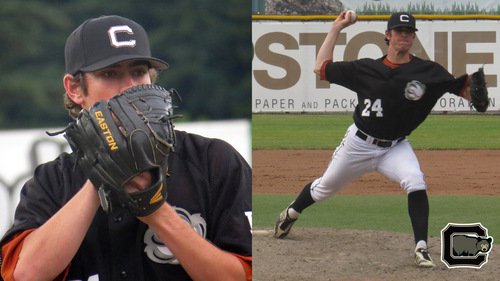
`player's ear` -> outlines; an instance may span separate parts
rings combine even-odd
[[[390,40],[391,34],[390,30],[386,30],[385,33],[385,38],[388,40]]]
[[[83,100],[84,95],[82,87],[80,87],[80,79],[83,79],[83,75],[79,78],[75,76],[70,74],[66,74],[63,78],[63,84],[67,95],[69,99],[70,99],[75,103],[79,105],[83,104],[84,102],[84,98]]]

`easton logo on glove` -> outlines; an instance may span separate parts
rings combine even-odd
[[[167,191],[164,181],[168,174],[168,156],[175,148],[175,135],[172,120],[174,118],[171,95],[175,90],[168,91],[157,85],[141,85],[131,88],[107,101],[101,100],[88,109],[82,110],[76,121],[70,124],[65,130],[65,137],[78,158],[78,165],[98,190],[103,210],[109,213],[115,205],[126,208],[135,216],[142,216],[149,215],[160,207],[166,199]],[[126,188],[132,179],[145,172],[150,173],[151,179],[151,185],[139,191],[132,192]]]
[[[118,150],[118,147],[115,141],[113,136],[110,131],[108,126],[103,117],[103,115],[101,111],[97,111],[96,113],[95,111],[95,117],[97,118],[98,122],[104,136],[105,135],[106,136],[106,140],[108,144],[109,149],[113,151],[114,150]]]
[[[163,183],[161,183],[157,191],[150,200],[149,204],[152,205],[163,200],[164,198],[162,194],[163,189],[164,187]]]

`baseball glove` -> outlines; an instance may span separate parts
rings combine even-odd
[[[483,68],[481,67],[475,72],[471,76],[470,87],[471,105],[479,112],[485,112],[489,105],[488,93],[487,89],[486,84]]]
[[[151,214],[161,206],[166,198],[167,190],[164,180],[168,173],[168,155],[174,150],[175,138],[172,120],[174,118],[171,95],[175,90],[168,91],[159,86],[153,85],[141,85],[129,89],[106,102],[102,99],[96,103],[88,110],[82,110],[75,122],[71,123],[65,130],[65,137],[73,150],[77,155],[79,165],[98,191],[102,207],[105,212],[110,212],[115,204],[128,209],[134,216],[145,216]],[[148,170],[152,176],[152,185],[140,191],[128,193],[125,189],[126,185],[132,178]]]

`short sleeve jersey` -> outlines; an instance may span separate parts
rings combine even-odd
[[[323,72],[325,80],[345,87],[357,93],[358,101],[353,118],[357,127],[364,132],[374,137],[387,140],[393,140],[407,136],[424,121],[440,97],[447,92],[458,95],[466,82],[467,74],[456,79],[445,69],[439,64],[413,56],[410,62],[394,68],[388,67],[383,61],[385,57],[377,59],[362,59],[350,62],[326,62],[323,67]],[[424,91],[424,95],[418,100],[407,99],[405,92],[415,90],[415,86]]]
[[[249,214],[251,210],[251,169],[247,163],[235,149],[224,141],[176,131],[177,143],[175,152],[170,155],[169,160],[170,177],[165,180],[168,189],[167,202],[174,207],[179,216],[192,226],[197,232],[219,248],[241,256],[251,257],[251,236]],[[105,214],[100,207],[79,250],[70,265],[68,280],[158,280],[191,280],[187,274],[170,251],[146,225],[123,209],[117,208],[110,214]],[[26,183],[21,192],[20,202],[16,210],[14,226],[4,236],[2,243],[15,233],[41,226],[78,192],[86,180],[75,160],[74,154],[64,153],[53,161],[40,165],[36,170],[33,178]]]

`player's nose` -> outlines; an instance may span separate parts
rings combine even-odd
[[[120,82],[120,92],[122,92],[132,87],[139,85],[139,83],[132,75],[128,74],[127,74],[123,76]]]

